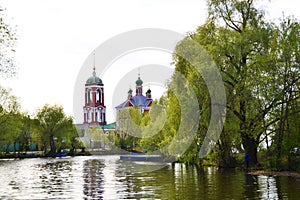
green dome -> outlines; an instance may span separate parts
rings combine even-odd
[[[102,80],[100,78],[96,76],[93,76],[89,78],[86,82],[86,84],[103,84]]]
[[[132,94],[133,90],[130,88],[128,92],[128,94]]]
[[[137,87],[138,86],[142,86],[143,82],[140,78],[139,76],[137,81],[136,82]]]
[[[149,88],[146,93],[147,94],[151,94],[151,90]]]

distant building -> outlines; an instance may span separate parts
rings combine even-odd
[[[150,109],[153,101],[151,95],[151,91],[149,88],[146,92],[146,96],[143,95],[143,82],[140,77],[140,75],[138,75],[138,79],[136,81],[136,93],[134,97],[132,94],[132,89],[130,88],[128,92],[128,96],[126,100],[122,103],[116,107],[117,114],[123,109],[134,108],[138,108],[141,112],[143,115],[145,112],[149,112]]]
[[[95,65],[93,68],[93,72],[92,76],[88,78],[85,84],[84,90],[85,96],[83,108],[83,112],[84,120],[82,124],[76,124],[80,139],[86,147],[91,148],[105,148],[105,142],[100,139],[97,135],[92,134],[103,129],[104,134],[108,134],[110,130],[114,130],[116,127],[116,123],[107,124],[106,119],[106,107],[104,103],[104,85],[102,81],[96,74]]]
[[[101,148],[106,145],[104,145],[103,141],[97,141],[95,137],[91,133],[96,130],[103,130],[107,135],[111,130],[115,130],[117,127],[117,123],[115,122],[107,125],[106,118],[106,107],[104,101],[104,86],[103,82],[96,74],[95,66],[94,65],[92,76],[87,79],[84,86],[85,100],[84,98],[83,112],[84,120],[82,124],[75,124],[79,132],[79,136],[82,142],[87,146],[91,148]],[[140,77],[138,74],[138,78],[136,81],[136,93],[133,97],[133,91],[129,88],[127,99],[123,103],[116,107],[118,113],[123,109],[134,108],[138,108],[142,114],[149,111],[153,101],[151,95],[151,91],[149,88],[146,92],[146,96],[143,95],[143,82]]]
[[[83,124],[96,125],[106,125],[106,107],[104,103],[104,85],[102,81],[99,77],[96,76],[95,68],[94,66],[93,72],[93,76],[92,76],[86,81],[85,86],[85,103],[83,107],[84,120]]]

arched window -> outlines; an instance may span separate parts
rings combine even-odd
[[[98,116],[97,120],[98,122],[102,122],[101,115],[101,114],[100,110],[97,110],[97,114]]]
[[[97,89],[96,95],[96,99],[97,105],[100,105],[101,103],[101,89]]]
[[[93,101],[93,100],[92,97],[93,99],[92,91],[90,88],[89,93],[89,103],[92,103]]]
[[[87,115],[87,122],[91,123],[90,122],[92,121],[92,114],[91,110],[88,110]]]
[[[86,100],[87,104],[91,104],[92,100],[92,92],[90,88],[89,87],[86,91],[88,92],[86,92],[87,94],[87,99]]]

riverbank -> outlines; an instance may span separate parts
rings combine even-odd
[[[270,171],[259,170],[255,171],[249,171],[248,174],[255,175],[260,175],[275,176],[281,176],[296,177],[300,177],[300,172],[283,171],[279,172],[275,171]]]
[[[69,152],[65,152],[57,153],[53,156],[44,153],[44,151],[30,151],[26,152],[18,152],[12,153],[14,152],[5,153],[1,152],[0,155],[0,159],[18,159],[35,158],[40,158],[57,157],[75,156],[88,156],[92,154],[88,151],[83,151],[85,152],[80,151],[72,152],[74,153]]]
[[[55,153],[54,157],[58,157],[73,156],[71,157],[78,156],[84,156],[99,155],[97,156],[106,155],[127,155],[131,154],[127,151],[119,149],[89,149],[81,150],[83,149],[78,149],[74,151],[75,152],[64,151],[60,153]],[[48,154],[43,151],[29,151],[25,152],[14,152],[16,153],[10,152],[8,153],[0,152],[0,159],[13,159],[18,158],[22,159],[27,158],[40,158],[38,157],[45,158],[52,157],[54,156]],[[130,152],[133,153],[135,152]]]

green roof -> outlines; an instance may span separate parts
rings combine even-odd
[[[100,78],[96,76],[93,76],[89,78],[86,82],[86,84],[103,84],[102,80]]]
[[[112,122],[114,123],[107,124],[102,126],[103,129],[116,129],[116,122]]]
[[[137,82],[136,80],[136,85],[139,86],[140,86],[144,83],[143,82],[140,78],[139,76]]]

